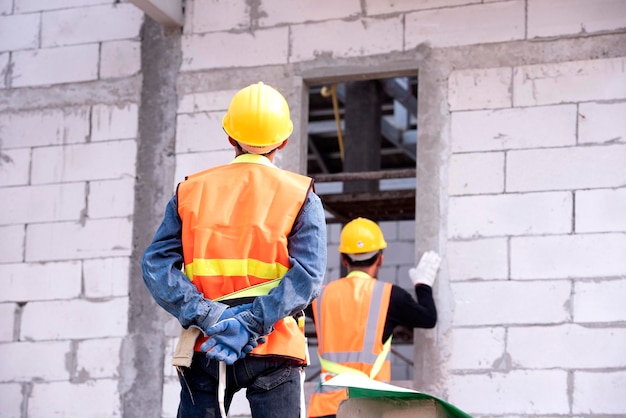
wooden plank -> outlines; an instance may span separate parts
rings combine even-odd
[[[184,23],[182,0],[130,0],[130,2],[142,10],[149,16],[156,21],[167,27],[182,27]]]

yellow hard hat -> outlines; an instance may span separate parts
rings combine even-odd
[[[347,223],[341,231],[339,249],[339,253],[350,254],[355,254],[368,253],[380,250],[386,248],[387,244],[384,239],[383,233],[378,225],[374,222],[368,219],[359,217]]]
[[[293,127],[287,102],[283,95],[275,89],[259,81],[242,89],[236,93],[230,103],[226,114],[223,118],[222,125],[227,134],[241,144],[256,148],[268,150],[278,146],[292,134]]]

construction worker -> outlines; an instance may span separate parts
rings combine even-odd
[[[433,328],[437,321],[437,313],[432,294],[432,285],[436,277],[440,262],[439,256],[433,252],[428,252],[423,255],[417,267],[409,269],[409,275],[414,288],[417,301],[403,288],[376,279],[384,259],[383,251],[387,246],[382,231],[375,222],[364,218],[356,218],[345,225],[341,232],[339,248],[342,265],[347,268],[347,276],[331,282],[322,289],[322,293],[312,304],[321,367],[320,384],[310,399],[308,417],[334,417],[342,400],[347,399],[347,389],[320,385],[339,373],[351,373],[386,382],[391,381],[391,366],[388,358],[393,330],[398,326],[414,328]]]
[[[302,368],[307,361],[305,337],[293,316],[306,308],[319,293],[326,266],[326,233],[325,216],[320,199],[314,192],[311,178],[277,168],[273,163],[276,153],[286,146],[293,129],[287,101],[276,89],[260,82],[243,88],[234,95],[223,119],[223,128],[235,152],[235,158],[230,163],[193,174],[180,183],[166,208],[164,218],[143,257],[142,266],[145,284],[158,304],[178,319],[183,329],[172,363],[178,367],[181,386],[178,418],[225,417],[235,393],[245,387],[253,418],[278,417],[300,418],[302,409]]]

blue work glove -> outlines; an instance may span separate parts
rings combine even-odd
[[[257,338],[252,336],[250,332],[235,318],[230,318],[225,320],[220,321],[206,331],[209,338],[206,342],[202,344],[201,350],[206,352],[207,358],[225,362],[227,365],[231,365],[240,358],[242,358],[258,345]]]
[[[244,304],[232,307],[228,307],[222,314],[218,320],[217,322],[232,318],[241,312],[245,310],[247,310],[251,309],[252,305],[251,303],[247,304]]]

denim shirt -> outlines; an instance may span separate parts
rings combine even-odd
[[[242,318],[247,329],[261,335],[268,335],[277,321],[304,309],[319,295],[326,267],[327,257],[327,244],[325,217],[322,204],[318,195],[310,191],[288,237],[288,250],[291,267],[282,278],[281,282],[266,295],[258,297],[254,300],[251,310],[242,312]],[[177,318],[184,328],[191,326],[197,327],[204,331],[217,322],[228,305],[206,298],[182,271],[184,262],[182,243],[182,222],[178,213],[176,194],[167,204],[163,221],[156,232],[152,242],[145,251],[142,262],[142,270],[144,282],[155,300],[162,308]]]

